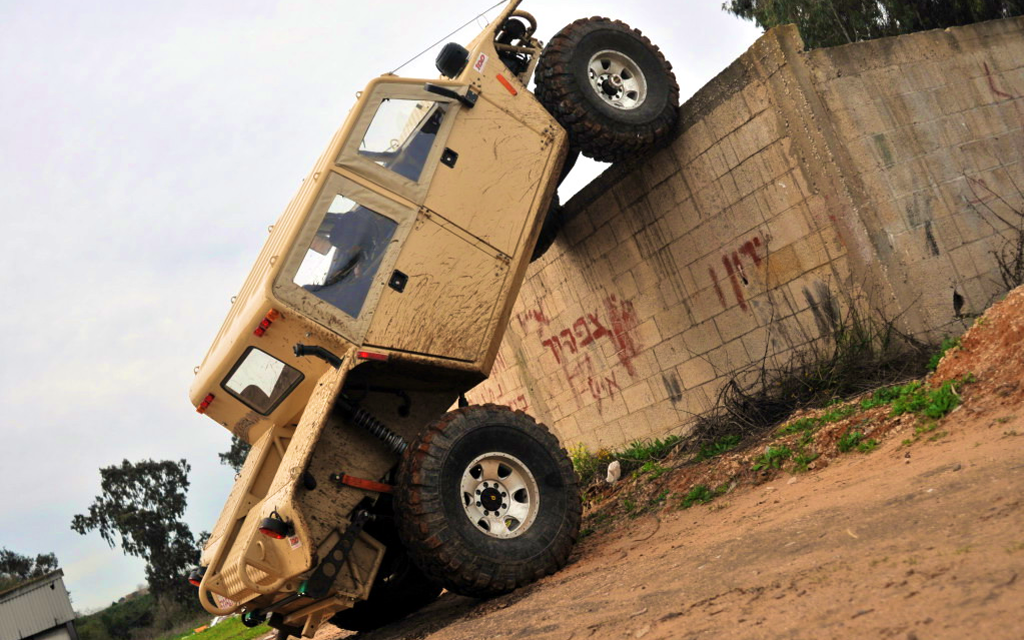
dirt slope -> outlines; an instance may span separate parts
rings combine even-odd
[[[671,499],[663,509],[634,519],[623,517],[611,531],[595,534],[582,541],[567,569],[532,586],[491,601],[479,601],[447,594],[422,612],[387,628],[353,637],[369,640],[419,638],[459,640],[473,638],[906,638],[1024,638],[1024,316],[1024,289],[1019,289],[991,311],[964,336],[963,348],[945,357],[931,385],[973,373],[978,380],[961,390],[963,404],[929,431],[915,435],[915,419],[873,415],[871,428],[881,443],[871,453],[830,454],[823,440],[821,464],[807,473],[752,476],[710,504],[680,511]],[[720,458],[706,473],[717,474],[748,468],[756,449]],[[668,473],[659,485],[685,492],[694,481],[692,467]],[[350,637],[327,626],[317,636],[318,640]],[[854,427],[840,422],[825,439]]]

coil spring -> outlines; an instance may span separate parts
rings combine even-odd
[[[358,407],[353,407],[350,418],[353,423],[366,430],[387,445],[390,450],[399,455],[403,454],[408,446],[404,438],[388,429],[385,425],[368,412]]]

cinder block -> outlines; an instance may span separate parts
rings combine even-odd
[[[710,362],[704,357],[694,357],[680,364],[676,368],[676,373],[684,389],[691,391],[699,388],[706,383],[717,378],[717,372]]]
[[[654,404],[655,398],[648,380],[643,380],[623,390],[623,396],[628,412],[631,416]]]
[[[640,168],[639,173],[648,191],[662,183],[672,175],[681,170],[681,166],[675,155],[673,148],[669,146],[655,152]]]
[[[647,417],[645,413],[641,411],[635,414],[630,414],[626,417],[620,419],[617,426],[621,430],[624,440],[615,447],[619,449],[625,448],[628,444],[637,440],[646,440],[650,438],[652,431]]]
[[[714,321],[723,342],[729,342],[757,328],[757,321],[750,312],[737,306],[715,316]]]
[[[680,165],[684,167],[691,163],[717,142],[707,122],[701,120],[691,125],[672,145]]]
[[[660,371],[667,371],[692,358],[693,354],[687,346],[685,335],[681,336],[677,334],[676,336],[665,340],[652,348]]]
[[[755,116],[763,112],[772,108],[772,99],[767,87],[764,83],[755,81],[751,83],[741,92],[751,114]]]
[[[686,413],[681,414],[676,408],[675,404],[681,404],[681,398],[674,403],[668,401],[656,403],[656,404],[646,408],[643,412],[651,429],[653,437],[663,437],[663,435],[680,429],[691,418]]]
[[[622,299],[634,299],[640,292],[632,272],[626,272],[617,276],[613,281],[614,289]]]

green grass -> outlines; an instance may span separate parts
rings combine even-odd
[[[740,435],[728,435],[720,438],[712,443],[702,445],[695,459],[698,462],[712,458],[725,453],[734,449],[739,445],[742,439]]]
[[[841,437],[837,443],[837,447],[840,452],[846,453],[852,450],[858,446],[865,435],[859,431],[850,431]]]
[[[794,472],[801,473],[805,472],[809,470],[809,464],[814,461],[819,457],[819,453],[809,452],[797,453],[793,458],[794,464]]]
[[[687,509],[696,504],[705,504],[709,503],[717,497],[724,494],[728,491],[728,485],[724,484],[714,489],[702,484],[698,484],[693,487],[680,503],[679,508],[683,509]]]
[[[862,453],[868,453],[876,449],[879,443],[876,439],[870,439],[865,441],[860,442],[857,446],[857,450]]]
[[[801,432],[808,433],[812,433],[825,425],[840,421],[859,411],[859,406],[853,404],[842,406],[837,406],[817,418],[805,417],[785,425],[776,432],[776,437],[781,437]]]
[[[905,384],[876,390],[872,395],[861,402],[861,408],[868,409],[891,404],[891,416],[897,416],[909,413],[937,420],[947,415],[960,404],[959,392],[963,386],[976,380],[973,375],[969,374],[957,380],[946,381],[937,389],[927,389],[920,380]]]
[[[649,480],[656,480],[670,470],[654,461],[648,461],[641,466],[640,468],[633,472],[633,477],[637,478],[645,475],[649,476]]]
[[[792,457],[793,453],[789,447],[784,446],[778,447],[768,446],[763,454],[755,458],[753,462],[753,470],[757,471],[771,469],[780,469],[784,461]]]
[[[623,451],[613,452],[602,450],[592,454],[585,445],[580,443],[570,448],[569,453],[570,460],[582,486],[586,486],[603,473],[609,463],[615,460],[620,461],[623,473],[638,469],[640,474],[652,474],[652,479],[659,477],[669,470],[655,463],[667,457],[682,440],[679,436],[671,435],[663,439],[632,441]],[[636,473],[632,477],[639,477]]]
[[[242,623],[240,617],[232,617],[200,633],[189,632],[184,634],[160,637],[156,640],[182,640],[186,639],[205,640],[249,640],[268,633],[272,630],[267,625],[263,624],[253,628],[247,628]]]
[[[961,345],[961,340],[959,336],[954,338],[948,338],[944,339],[938,352],[932,355],[927,366],[930,371],[935,371],[946,352],[952,349],[958,349]]]
[[[672,435],[664,439],[644,440],[637,440],[632,442],[622,451],[613,455],[622,462],[631,462],[639,464],[650,461],[655,461],[664,459],[682,439],[678,436]]]

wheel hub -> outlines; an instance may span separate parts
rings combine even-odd
[[[648,87],[645,75],[637,63],[621,52],[606,50],[593,55],[588,64],[588,71],[592,87],[603,102],[619,110],[632,110],[637,108],[647,99]]]
[[[460,490],[464,509],[467,517],[476,528],[490,537],[503,538],[512,538],[523,534],[530,528],[538,512],[540,496],[537,483],[529,469],[517,458],[506,453],[494,452],[477,457],[469,464],[462,475]]]

